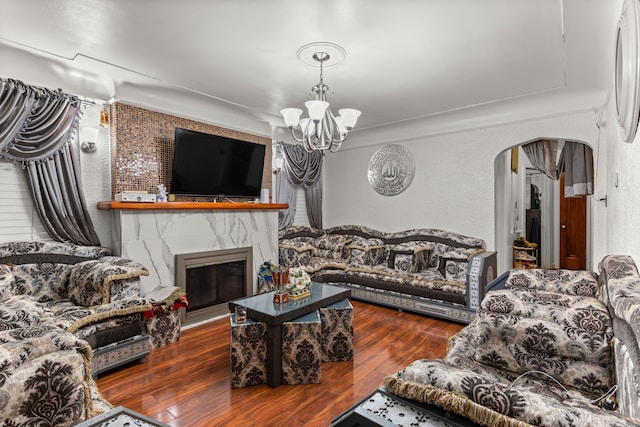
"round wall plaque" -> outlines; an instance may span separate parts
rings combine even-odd
[[[412,154],[404,147],[396,144],[392,144],[383,147],[374,153],[370,160],[368,170],[368,179],[371,186],[379,193],[385,196],[393,196],[399,194],[409,187],[414,177],[415,171],[415,163]]]

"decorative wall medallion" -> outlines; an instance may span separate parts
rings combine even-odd
[[[392,144],[383,147],[374,153],[370,160],[368,170],[368,179],[371,186],[379,193],[385,196],[393,196],[399,194],[409,187],[414,177],[415,171],[415,163],[412,154],[404,147],[396,144]]]
[[[637,0],[624,0],[621,16],[618,24],[616,42],[615,73],[615,94],[618,120],[621,130],[621,136],[625,142],[632,142],[636,134],[640,110],[640,92],[639,88],[640,66],[638,50],[640,46],[639,20]]]

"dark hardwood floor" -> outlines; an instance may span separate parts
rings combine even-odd
[[[230,389],[229,320],[225,318],[183,331],[179,342],[152,351],[144,364],[135,364],[100,375],[97,382],[102,395],[115,406],[122,405],[173,426],[191,427],[206,426],[328,426],[334,418],[362,399],[383,383],[384,377],[401,369],[414,360],[422,358],[438,358],[444,355],[448,339],[462,329],[462,325],[353,300],[355,335],[354,341],[355,353],[353,362],[322,363],[322,384],[282,386],[274,389],[264,385],[235,389]]]

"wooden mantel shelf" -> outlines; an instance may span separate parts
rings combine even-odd
[[[157,202],[153,203],[135,202],[102,201],[97,203],[98,210],[272,210],[287,209],[289,204],[269,203],[226,202]]]

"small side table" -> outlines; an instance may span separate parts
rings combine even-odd
[[[153,419],[122,406],[118,406],[104,413],[76,425],[75,427],[123,427],[127,426],[146,427],[171,427],[169,425]]]

